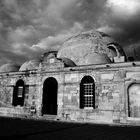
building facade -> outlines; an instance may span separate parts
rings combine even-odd
[[[59,52],[48,52],[41,56],[40,60],[31,60],[26,62],[20,67],[15,64],[6,64],[0,67],[0,116],[19,117],[42,119],[52,119],[66,121],[82,122],[101,123],[106,123],[111,124],[115,123],[122,124],[131,124],[140,122],[140,62],[126,62],[126,57],[121,47],[109,36],[101,32],[89,31],[76,35],[65,41]]]

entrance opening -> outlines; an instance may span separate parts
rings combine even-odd
[[[49,78],[47,78],[44,83],[43,86],[43,96],[42,105],[43,103],[42,110],[42,115],[57,115],[57,94],[58,84],[55,78],[51,77]]]

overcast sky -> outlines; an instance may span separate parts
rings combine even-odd
[[[19,65],[29,59],[33,59],[37,57],[44,52],[48,50],[55,50],[59,49],[63,41],[74,33],[92,29],[102,31],[110,35],[117,41],[122,45],[126,53],[130,55],[139,55],[133,52],[140,52],[140,0],[0,0],[0,61],[0,65],[11,62],[17,62]]]

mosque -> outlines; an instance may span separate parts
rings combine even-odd
[[[24,118],[44,119],[64,121],[97,123],[118,124],[127,124],[140,123],[140,62],[137,61],[127,62],[127,58],[121,46],[110,36],[102,32],[91,30],[74,35],[65,41],[59,51],[52,51],[44,53],[39,60],[31,60],[26,62],[20,66],[14,63],[3,64],[0,68],[0,116]]]

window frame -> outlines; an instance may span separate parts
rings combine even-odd
[[[23,80],[21,79],[19,79],[16,83],[15,87],[14,85],[13,94],[13,101],[12,105],[16,107],[17,106],[24,106],[24,102],[25,92],[25,84]],[[22,90],[21,91],[19,90],[21,87]]]
[[[95,84],[94,79],[90,76],[84,76],[81,81],[80,86],[80,109],[95,109]],[[92,85],[92,89],[87,89],[89,90],[85,91],[85,88],[84,90],[85,86],[90,87],[88,86]]]

